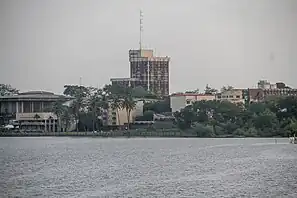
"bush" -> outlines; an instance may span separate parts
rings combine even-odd
[[[197,136],[198,137],[212,137],[216,136],[214,134],[213,128],[210,126],[205,126],[201,124],[197,124],[193,127],[193,131]]]
[[[246,131],[244,129],[238,128],[233,132],[234,137],[235,136],[246,136]]]

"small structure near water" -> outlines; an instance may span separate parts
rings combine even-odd
[[[297,138],[295,137],[295,133],[294,136],[289,138],[289,142],[292,144],[297,144]]]

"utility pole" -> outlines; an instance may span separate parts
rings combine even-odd
[[[141,54],[142,44],[142,38],[143,24],[143,13],[140,9],[140,30],[139,34],[140,32],[139,38],[140,36],[139,41],[139,46],[140,52]]]
[[[150,92],[150,66],[149,61],[148,59],[147,68],[147,83],[148,81],[147,88],[148,92]]]

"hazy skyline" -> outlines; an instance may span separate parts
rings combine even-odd
[[[139,48],[139,10],[143,11],[144,19],[143,46],[154,49],[157,55],[170,56],[170,92],[190,90],[198,88],[203,89],[207,83],[212,87],[219,88],[224,85],[231,85],[239,88],[255,86],[259,79],[266,79],[274,82],[283,81],[289,85],[297,87],[297,83],[293,76],[297,71],[297,6],[297,0],[190,0],[186,1],[178,0],[152,0],[148,1],[132,0],[112,0],[108,1],[98,0],[0,0],[0,83],[10,84],[22,91],[31,90],[45,90],[62,93],[64,84],[78,84],[81,76],[83,85],[98,86],[109,83],[109,79],[113,77],[129,77],[129,71],[128,50]]]

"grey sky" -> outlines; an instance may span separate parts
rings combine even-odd
[[[143,45],[155,49],[158,55],[171,56],[170,74],[171,92],[188,90],[198,88],[203,89],[207,83],[217,88],[227,84],[237,87],[251,87],[260,79],[267,79],[271,81],[284,81],[291,86],[297,86],[295,74],[297,73],[297,0],[145,0],[15,0],[0,0],[0,82],[10,84],[22,90],[37,90],[42,89],[61,93],[64,84],[77,84],[81,75],[83,84],[87,85],[100,86],[109,82],[110,77],[129,77],[128,49],[138,48],[139,34],[139,10],[142,9],[144,14],[144,22]]]

